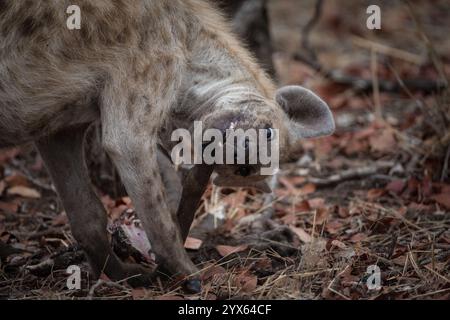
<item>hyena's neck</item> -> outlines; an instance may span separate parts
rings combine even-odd
[[[196,83],[187,90],[182,103],[183,108],[189,105],[189,108],[192,112],[192,117],[200,121],[205,115],[220,111],[237,109],[249,102],[262,102],[268,98],[264,96],[264,93],[257,89],[253,82],[248,79],[230,77],[226,78],[210,79]]]
[[[194,121],[203,121],[212,115],[220,117],[226,113],[239,113],[243,111],[249,112],[248,105],[264,105],[263,100],[273,100],[275,92],[275,85],[265,72],[255,61],[251,55],[233,35],[230,27],[219,14],[208,5],[206,1],[190,0],[184,3],[192,8],[189,19],[194,21],[195,36],[191,33],[188,37],[192,37],[192,41],[186,47],[186,68],[177,74],[181,76],[179,87],[172,105],[170,121],[165,121],[162,138],[172,130],[180,128],[193,129]]]
[[[216,37],[209,38],[200,45],[192,54],[192,58],[189,64],[189,69],[184,78],[182,88],[177,107],[181,112],[188,111],[186,120],[200,120],[211,113],[229,111],[236,111],[249,105],[263,104],[264,101],[274,99],[275,86],[265,73],[262,68],[255,63],[249,53],[229,34],[219,30]]]

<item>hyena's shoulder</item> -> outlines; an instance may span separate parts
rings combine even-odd
[[[5,45],[20,42],[44,44],[51,40],[58,41],[63,43],[81,40],[85,42],[109,44],[126,41],[127,36],[131,36],[132,26],[137,33],[137,24],[142,13],[139,13],[138,1],[110,0],[97,0],[93,1],[83,0],[76,0],[72,1],[66,0],[0,0],[0,37]],[[80,7],[81,29],[72,33],[67,26],[67,20],[71,13],[66,10],[73,5]]]

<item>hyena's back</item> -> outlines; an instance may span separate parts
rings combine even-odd
[[[171,75],[180,72],[189,42],[198,24],[189,13],[196,1],[172,1],[149,0],[133,1],[79,0],[75,1],[57,0],[44,1],[0,0],[0,146],[22,143],[50,133],[69,125],[93,121],[98,118],[98,105],[105,83],[115,81],[131,87],[144,78],[149,82],[162,80],[155,78],[163,76],[165,82],[171,82]],[[81,10],[81,30],[69,30],[66,25],[68,6],[77,4]],[[125,74],[127,79],[115,80],[118,74]]]

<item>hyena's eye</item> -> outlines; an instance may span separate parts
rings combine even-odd
[[[239,176],[245,177],[249,176],[251,173],[251,168],[247,166],[240,166],[235,173],[237,175],[241,175]]]
[[[266,129],[267,131],[267,140],[272,140],[274,138],[275,134],[275,133],[274,129],[270,128]]]

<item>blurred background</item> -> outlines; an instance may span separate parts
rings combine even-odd
[[[450,70],[450,1],[280,0],[216,1],[230,18],[236,32],[279,85],[296,84],[310,88],[326,100],[334,114],[338,130],[333,136],[301,142],[296,160],[284,166],[276,178],[274,195],[266,196],[247,189],[221,189],[210,185],[204,196],[186,247],[194,261],[203,271],[204,291],[198,296],[208,299],[248,298],[267,299],[450,299],[450,192],[449,169],[450,147],[450,100],[448,85]],[[89,277],[83,277],[83,290],[72,292],[65,287],[65,268],[72,263],[82,265],[85,273],[88,269],[83,255],[72,238],[65,214],[39,156],[31,145],[0,151],[0,297],[17,298],[64,298],[93,296],[105,298],[126,299],[156,298],[173,299],[186,298],[175,282],[167,279],[151,288],[143,289],[104,285],[89,294]],[[142,249],[142,240],[133,208],[109,160],[98,146],[99,131],[94,127],[90,135],[87,156],[93,181],[108,211],[113,246],[124,260],[142,262],[150,258]],[[369,30],[366,25],[368,7],[375,4],[381,8],[381,30]],[[381,287],[371,291],[367,285],[369,266],[378,266]]]

